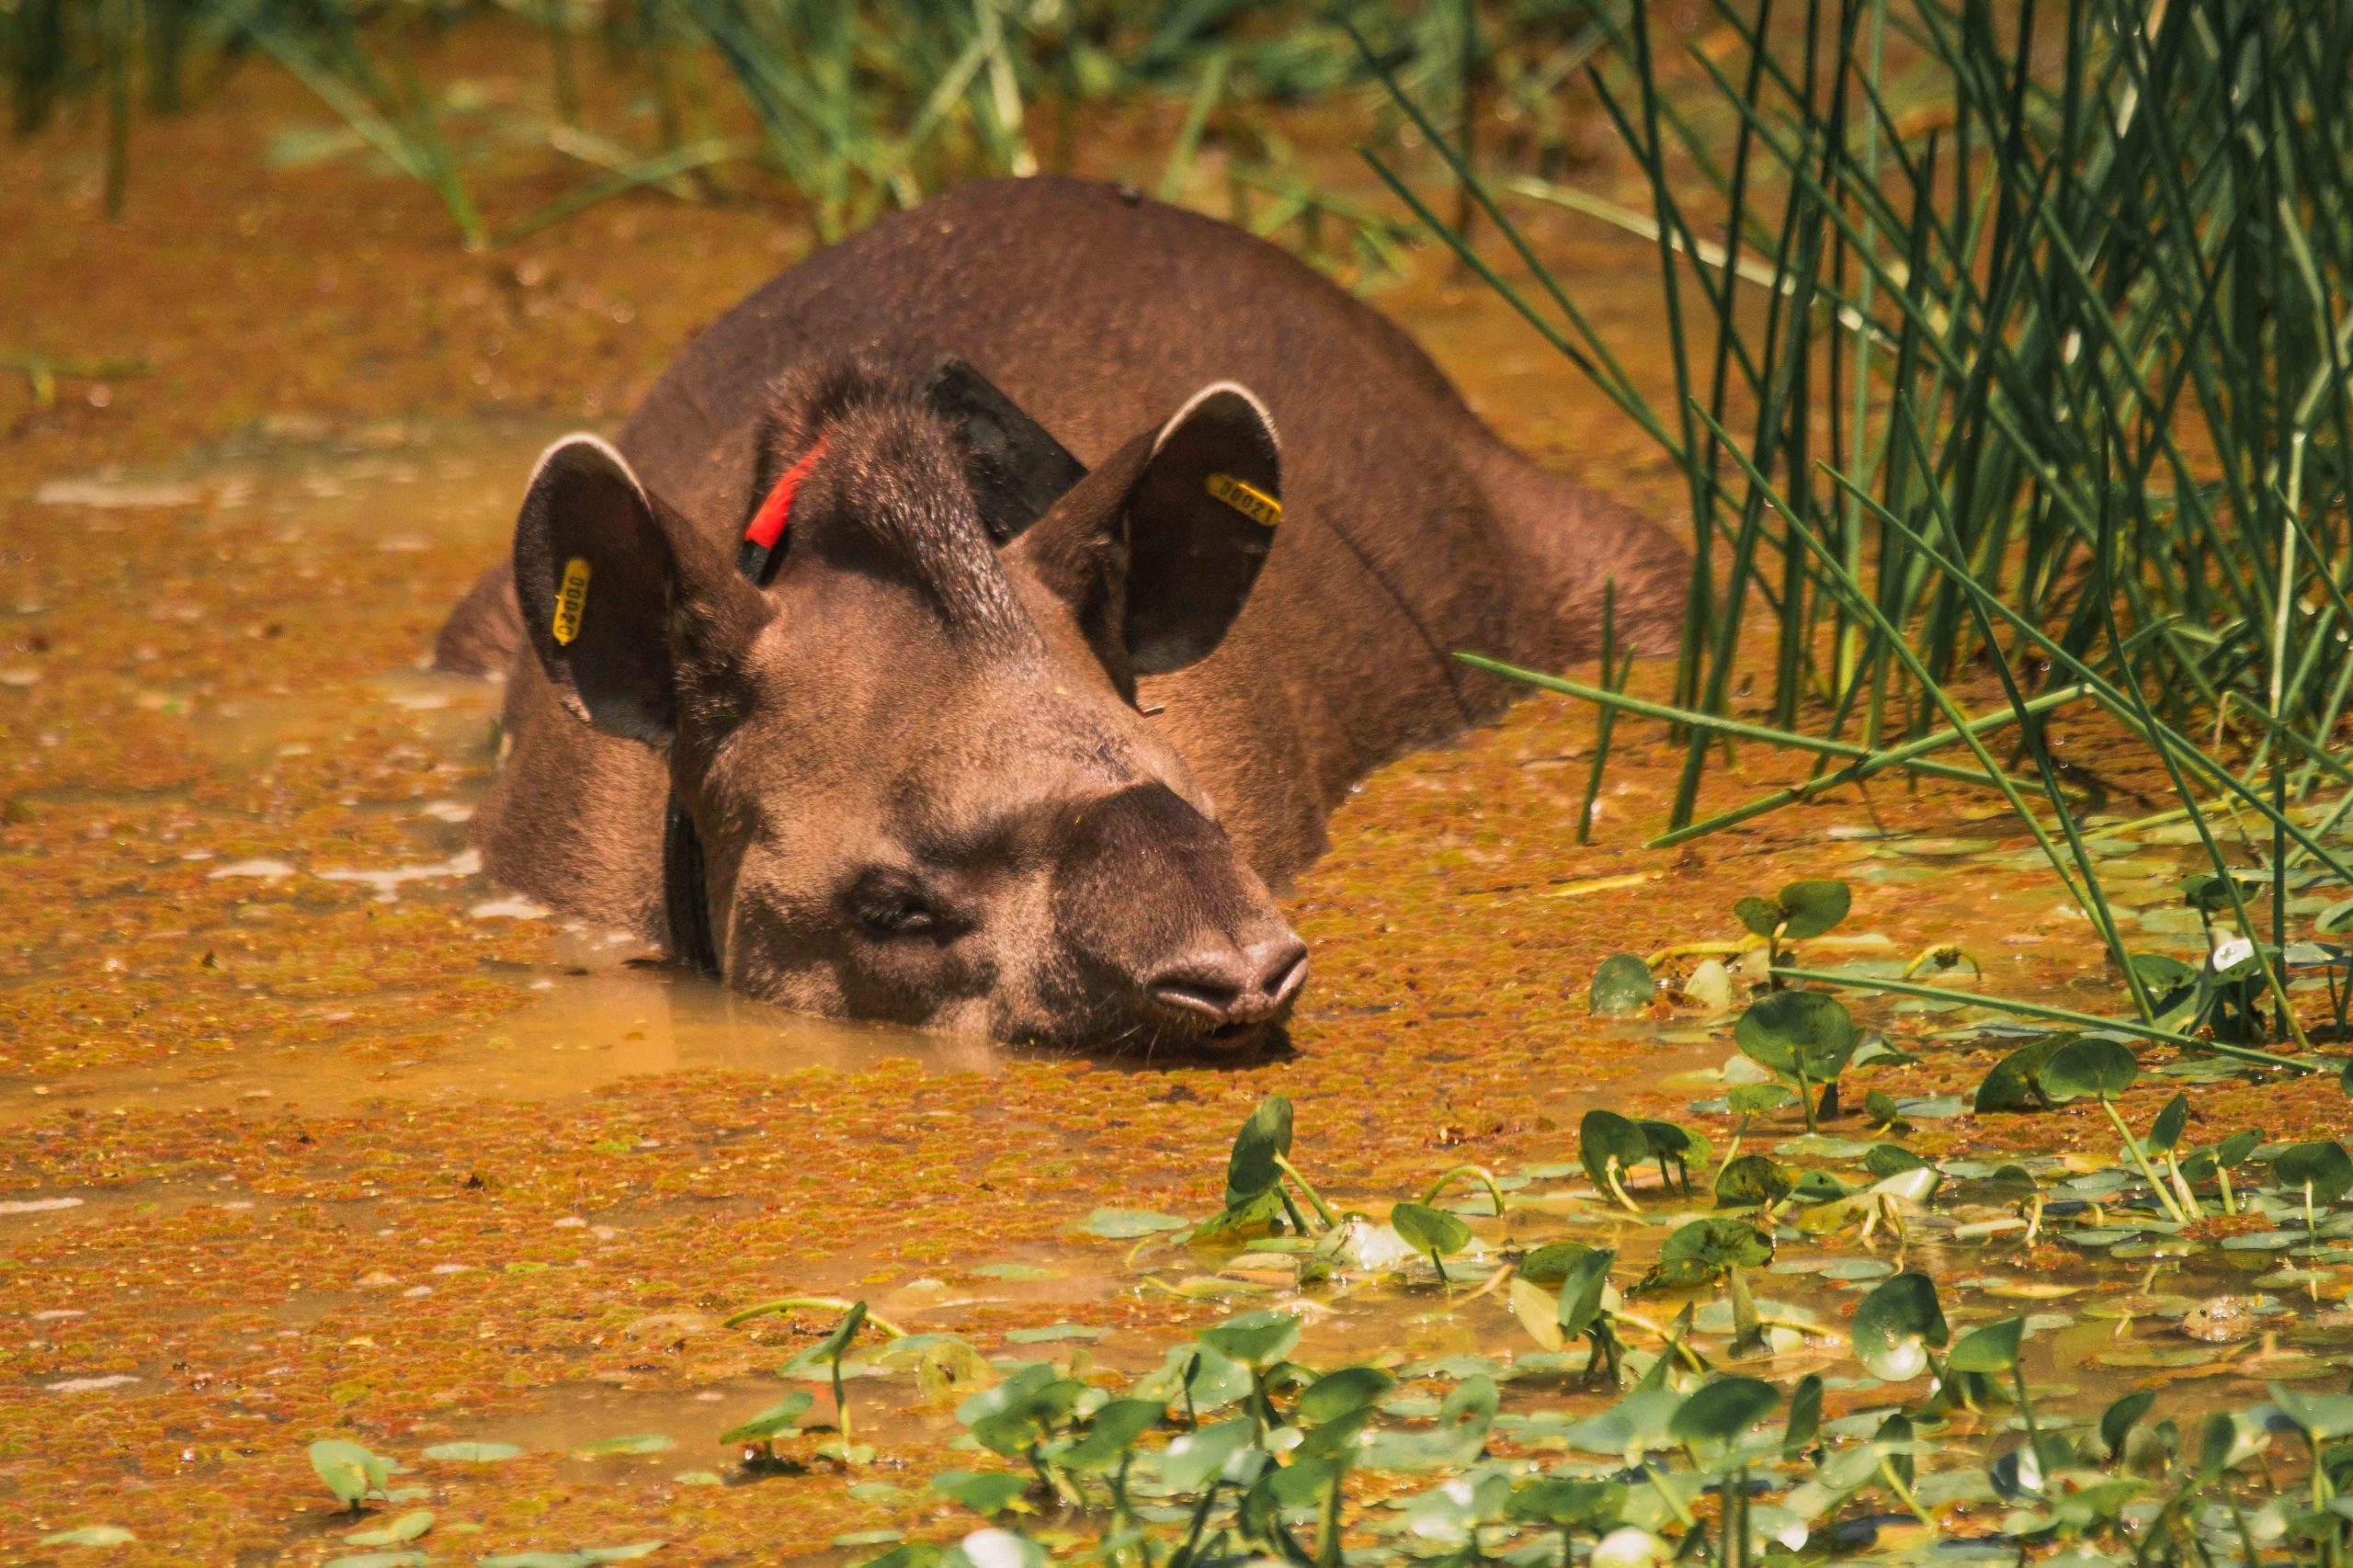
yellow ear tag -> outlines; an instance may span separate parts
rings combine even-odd
[[[1283,507],[1279,500],[1250,483],[1229,474],[1213,472],[1207,477],[1206,489],[1211,496],[1265,527],[1272,528],[1280,525]]]
[[[591,572],[590,564],[585,559],[574,557],[567,562],[554,611],[552,633],[558,645],[570,644],[579,633]]]

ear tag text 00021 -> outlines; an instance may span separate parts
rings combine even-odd
[[[551,631],[558,645],[567,645],[576,639],[580,631],[591,574],[590,563],[585,558],[574,557],[567,561],[555,606]]]
[[[1279,526],[1282,516],[1281,503],[1257,487],[1230,474],[1213,472],[1207,476],[1206,488],[1211,496],[1269,529]]]

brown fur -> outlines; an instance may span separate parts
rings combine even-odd
[[[1322,851],[1326,813],[1367,770],[1498,714],[1515,691],[1447,656],[1466,649],[1555,668],[1593,651],[1603,580],[1615,577],[1622,625],[1656,648],[1676,623],[1687,556],[1663,533],[1620,506],[1534,466],[1495,439],[1403,333],[1281,251],[1209,220],[1090,183],[1037,178],[968,186],[823,252],[760,290],[688,347],[618,439],[639,480],[717,551],[732,545],[767,484],[824,429],[833,442],[796,509],[792,551],[822,555],[843,579],[802,605],[786,580],[770,595],[796,648],[756,646],[809,699],[752,720],[746,744],[782,774],[852,770],[926,752],[925,782],[1054,774],[1059,755],[1085,773],[1089,745],[1123,758],[1113,773],[1161,786],[1220,823],[1257,876],[1280,885]],[[1052,517],[998,553],[979,532],[952,437],[909,409],[908,369],[947,352],[964,356],[1100,476],[1206,382],[1237,381],[1265,403],[1281,442],[1284,520],[1257,586],[1215,653],[1188,668],[1141,681],[1139,719],[1069,583]],[[438,649],[452,668],[512,667],[506,714],[514,751],[478,821],[488,869],[502,881],[577,914],[655,929],[661,810],[670,781],[660,753],[583,724],[522,645],[505,566],[458,606]],[[820,1011],[908,1014],[807,980],[748,987]],[[925,1020],[1006,1025],[951,1007]]]

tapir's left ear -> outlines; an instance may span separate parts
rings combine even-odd
[[[1199,661],[1215,649],[1240,612],[1267,556],[1282,517],[1279,449],[1270,418],[1255,395],[1233,382],[1205,387],[1156,432],[1139,437],[1082,480],[1014,549],[1043,584],[1069,603],[1118,684],[1131,691],[1135,676],[1168,673]]]
[[[926,400],[931,409],[960,429],[968,455],[967,472],[978,511],[994,541],[1001,545],[1023,532],[1085,476],[1086,470],[1049,431],[967,360],[951,356],[935,366],[925,386]]]

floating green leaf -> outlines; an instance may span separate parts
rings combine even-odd
[[[1780,1392],[1771,1384],[1747,1376],[1719,1377],[1687,1397],[1669,1421],[1669,1436],[1690,1447],[1702,1443],[1730,1444],[1766,1418],[1780,1403]]]
[[[1638,1012],[1651,1006],[1657,987],[1648,966],[1639,955],[1621,951],[1605,960],[1596,972],[1589,988],[1589,1009],[1597,1016],[1620,1016]]]
[[[2138,1077],[2138,1065],[2131,1051],[2116,1040],[2095,1037],[2081,1037],[2069,1041],[2052,1055],[2038,1075],[2039,1085],[2052,1101],[2061,1103],[2087,1096],[2109,1100],[2128,1090]]]
[[[1872,1375],[1892,1381],[1907,1381],[1927,1370],[1929,1350],[1943,1348],[1949,1342],[1949,1330],[1933,1281],[1924,1273],[1904,1272],[1880,1282],[1857,1308],[1851,1325],[1851,1335],[1857,1358]]]

